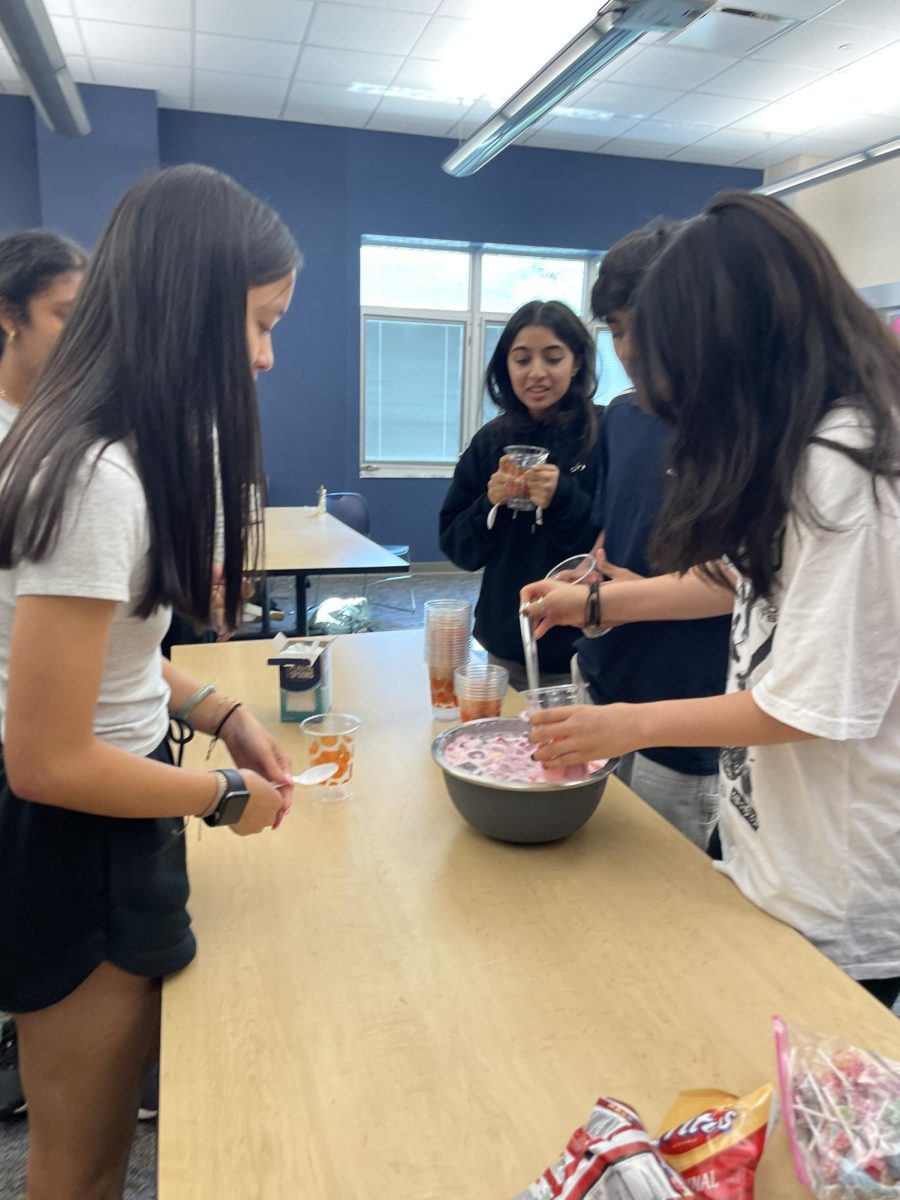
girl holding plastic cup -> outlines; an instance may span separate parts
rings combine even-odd
[[[518,619],[519,591],[528,581],[543,576],[559,562],[591,545],[597,533],[589,521],[597,467],[597,420],[592,400],[596,387],[594,342],[581,320],[563,303],[534,301],[522,306],[507,323],[487,369],[487,389],[501,413],[478,431],[458,463],[440,515],[440,542],[443,553],[461,569],[484,572],[475,615],[475,637],[487,651],[490,661],[508,669],[513,687],[525,688],[524,656]],[[568,681],[575,631],[557,628],[540,642],[541,683]],[[527,466],[529,450],[537,461],[546,450],[546,459]]]

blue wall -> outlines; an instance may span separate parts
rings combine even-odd
[[[0,97],[0,187],[0,231],[40,225],[41,221],[33,106],[29,98],[14,96]]]
[[[511,148],[471,179],[453,180],[439,169],[451,143],[437,139],[166,110],[158,111],[158,159],[163,165],[196,160],[221,168],[276,206],[295,234],[307,260],[290,313],[276,335],[277,367],[259,383],[270,496],[274,504],[311,503],[320,482],[332,490],[359,490],[367,496],[372,512],[372,533],[380,541],[410,542],[416,561],[439,559],[435,522],[448,481],[359,479],[359,243],[363,233],[603,249],[653,215],[687,216],[721,188],[756,186],[759,174],[742,170],[532,149]],[[32,130],[31,169],[38,178],[10,180],[9,172],[0,172],[0,227],[35,221],[37,195],[57,218],[55,225],[84,239],[88,220],[99,226],[129,176],[149,166],[146,104],[130,89],[87,89],[99,145],[72,143],[57,151],[45,177],[45,152],[36,163]],[[23,101],[0,96],[0,126],[6,129],[8,110],[20,121]],[[65,203],[70,188],[78,203]]]

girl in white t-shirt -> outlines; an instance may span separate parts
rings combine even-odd
[[[634,333],[639,399],[674,428],[669,484],[655,539],[656,564],[676,574],[637,581],[609,568],[610,583],[593,596],[586,589],[541,581],[521,593],[541,632],[557,623],[607,626],[641,620],[688,619],[732,611],[731,670],[726,697],[545,711],[533,721],[538,759],[562,765],[663,745],[715,744],[725,747],[720,763],[722,868],[758,906],[792,925],[887,1004],[900,990],[900,344],[847,283],[824,244],[795,214],[774,199],[734,192],[718,198],[680,231],[646,275],[635,310]]]
[[[0,713],[3,722],[0,770],[0,1007],[15,1014],[30,1124],[28,1197],[103,1200],[122,1195],[142,1076],[157,1040],[160,978],[188,964],[196,950],[187,909],[183,819],[195,815],[244,835],[278,825],[290,802],[290,763],[275,742],[239,702],[182,675],[158,651],[173,609],[200,623],[209,617],[217,510],[222,510],[224,612],[232,627],[238,621],[243,570],[254,561],[252,497],[261,477],[254,375],[272,366],[272,329],[290,303],[300,258],[295,242],[276,214],[226,176],[207,168],[187,165],[151,175],[126,192],[101,236],[73,311],[44,373],[0,449]],[[167,742],[170,714],[187,716],[195,729],[222,738],[239,770],[176,771]]]

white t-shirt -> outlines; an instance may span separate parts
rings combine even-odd
[[[855,979],[873,979],[900,975],[900,497],[888,483],[879,483],[876,505],[870,476],[839,451],[812,445],[806,455],[807,489],[815,507],[834,532],[791,518],[784,540],[783,562],[771,600],[753,600],[748,581],[739,585],[733,620],[729,692],[749,688],[758,707],[774,718],[817,737],[814,741],[722,751],[721,831],[724,860],[719,866],[756,905],[797,929]],[[869,439],[858,415],[846,408],[831,413],[818,432],[846,445],[865,446]]]
[[[23,562],[11,570],[0,572],[0,707],[5,725],[11,630],[16,597],[34,595],[97,598],[116,602],[94,721],[95,736],[110,744],[144,756],[157,747],[167,733],[169,689],[162,676],[160,643],[170,623],[171,610],[160,607],[146,620],[136,618],[131,611],[143,592],[150,540],[146,498],[130,452],[122,441],[107,448],[97,461],[97,449],[91,452],[71,485],[56,545],[41,562]],[[64,656],[67,648],[59,643],[53,629],[46,630],[46,654]]]
[[[0,396],[0,442],[4,439],[11,427],[13,422],[18,415],[19,409],[4,398]]]

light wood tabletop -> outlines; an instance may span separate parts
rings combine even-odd
[[[384,572],[407,573],[410,564],[359,533],[329,513],[318,513],[314,507],[270,507],[265,509],[265,571],[270,574],[318,574]]]
[[[282,830],[243,840],[224,830],[188,831],[198,958],[164,986],[158,1200],[510,1200],[553,1161],[600,1094],[634,1104],[653,1131],[678,1090],[708,1085],[743,1094],[775,1078],[770,1020],[774,1012],[900,1058],[900,1023],[793,931],[751,906],[705,857],[615,779],[611,780],[596,815],[568,841],[541,847],[508,846],[482,839],[455,813],[429,752],[433,733],[420,631],[346,636],[334,645],[334,709],[361,716],[352,799],[327,806],[299,792]],[[279,723],[277,670],[266,666],[267,645],[252,643],[175,648],[175,662],[201,681],[213,681],[251,705],[303,768],[300,728]],[[756,1188],[757,1200],[799,1200],[809,1194],[795,1182],[781,1127],[765,1152]],[[189,746],[191,765],[202,766],[205,744]]]

